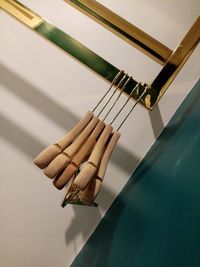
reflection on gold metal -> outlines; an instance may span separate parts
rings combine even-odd
[[[12,0],[1,0],[1,8],[2,8],[7,12],[17,18],[25,24],[30,27],[33,28],[37,27],[42,21],[42,18],[40,17],[29,9],[21,4],[20,2]]]
[[[160,99],[171,83],[177,75],[183,66],[194,50],[199,43],[200,39],[200,18],[199,16],[180,44],[174,51],[170,58],[169,59],[156,78],[151,85],[152,94],[145,99],[145,103],[148,108],[152,109]]]
[[[172,53],[170,49],[155,39],[138,28],[126,20],[94,0],[63,0],[72,5],[85,14],[89,16],[102,25],[138,49],[159,63],[163,65],[167,62]]]
[[[141,103],[147,108],[151,110],[155,106],[170,84],[176,76],[195,48],[198,44],[200,39],[200,16],[196,21],[187,34],[179,46],[172,52],[164,46],[137,28],[121,18],[117,15],[103,7],[94,1],[88,0],[89,1],[83,0],[79,1],[71,0],[75,5],[75,2],[84,4],[94,11],[101,14],[104,19],[104,23],[109,23],[116,26],[115,30],[122,27],[124,32],[128,34],[132,34],[132,37],[141,42],[145,47],[149,47],[154,53],[151,53],[151,56],[155,53],[163,58],[160,62],[164,62],[167,60],[163,68],[151,85],[148,86],[148,94],[142,98]],[[109,81],[112,81],[113,79],[119,71],[119,69],[111,64],[76,40],[53,25],[46,21],[38,15],[18,1],[14,0],[0,0],[0,8],[16,18],[37,33],[77,59],[99,75]],[[130,94],[132,89],[138,82],[133,79],[131,79],[124,93]],[[144,86],[139,89],[132,97],[138,100],[144,90]],[[122,30],[118,32],[122,35]]]

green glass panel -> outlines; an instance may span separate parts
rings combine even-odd
[[[71,267],[184,267],[200,267],[200,210],[199,206],[200,200],[200,87],[200,80],[192,90],[184,102],[175,114],[161,135],[151,148],[147,155],[130,178],[128,182],[82,250],[71,265]]]

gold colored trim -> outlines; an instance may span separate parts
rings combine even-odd
[[[53,25],[46,21],[38,15],[16,0],[0,0],[0,8],[17,19],[49,41],[81,62],[106,80],[112,81],[119,71],[120,70],[99,56],[79,42]],[[184,38],[179,46],[173,52],[156,78],[151,85],[148,85],[148,90],[146,95],[142,98],[141,103],[148,109],[153,109],[178,73],[181,69],[200,41],[200,17],[198,17],[196,21]],[[133,87],[138,83],[132,77],[125,91],[129,96]],[[139,99],[144,90],[145,86],[141,85],[139,89],[133,96],[137,101]],[[154,47],[154,43],[153,41],[152,47]],[[85,0],[81,1],[85,3]],[[87,1],[91,3],[91,0]]]
[[[155,39],[138,28],[126,20],[94,0],[63,0],[67,3],[73,6],[105,27],[136,48],[153,59],[157,62],[163,65],[167,62],[173,51],[166,46]]]
[[[147,96],[146,97],[146,106],[151,109],[155,106],[160,99],[171,83],[175,78],[192,53],[199,43],[200,41],[200,18],[199,16],[188,32],[182,41],[174,51],[173,53],[169,59],[156,78],[151,85],[152,94]]]
[[[26,7],[21,4],[20,2],[12,0],[1,0],[0,3],[0,7],[4,10],[18,19],[28,26],[32,28],[34,28],[38,26],[43,20],[42,18]]]
[[[49,41],[65,52],[66,52],[81,63],[82,63],[97,74],[108,81],[111,82],[120,70],[116,67],[101,57],[69,35],[53,25],[48,22],[22,4],[16,0],[0,0],[0,7],[9,14],[30,28],[44,38],[44,39]],[[132,77],[129,82],[124,91],[124,93],[129,95],[132,89],[137,83]],[[131,97],[138,99],[142,90],[142,93],[144,89],[142,85],[141,85],[139,90]]]

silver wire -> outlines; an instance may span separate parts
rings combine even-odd
[[[124,108],[127,104],[131,98],[135,90],[139,87],[141,83],[137,83],[132,90],[129,96],[124,104],[113,119],[110,124],[111,126],[113,123]]]
[[[114,78],[108,90],[107,91],[100,100],[97,104],[92,111],[93,113],[95,111],[107,95],[110,91],[119,77],[124,71],[123,70],[119,72],[118,73]]]
[[[126,116],[120,125],[117,129],[118,132],[119,130],[122,126],[133,110],[140,101],[145,94],[148,88],[145,88],[145,89],[141,95],[135,103],[131,109],[127,114]]]
[[[112,110],[115,105],[119,99],[122,93],[126,87],[128,83],[131,79],[131,77],[129,77],[124,84],[121,90],[120,91],[119,95],[118,96],[112,105],[103,119],[103,122],[105,120]],[[127,76],[129,75],[127,74],[126,74]]]
[[[99,117],[106,107],[114,95],[117,91],[118,89],[121,85],[121,83],[122,85],[127,75],[125,74],[119,82],[114,91],[110,97],[101,110],[97,116],[98,117]]]

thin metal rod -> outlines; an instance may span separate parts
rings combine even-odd
[[[132,90],[129,96],[124,104],[113,119],[110,124],[111,126],[113,123],[124,108],[127,104],[131,98],[136,89],[140,86],[141,83],[137,83]]]
[[[133,106],[130,111],[129,111],[124,119],[120,125],[117,129],[118,132],[119,130],[122,126],[126,120],[129,116],[136,106],[140,101],[145,94],[147,90],[147,88],[146,88],[138,99]]]
[[[122,93],[126,87],[126,86],[131,79],[131,77],[129,77],[124,84],[121,90],[120,91],[119,95],[118,96],[112,105],[103,119],[103,122],[105,120],[112,110],[119,99],[122,94]]]
[[[118,73],[114,78],[108,90],[107,91],[100,100],[97,104],[92,111],[93,113],[95,111],[107,95],[110,91],[114,85],[117,80],[124,71],[122,71],[118,72]]]
[[[106,107],[111,100],[114,95],[117,91],[118,89],[123,83],[127,75],[125,74],[119,82],[114,91],[110,97],[101,110],[97,116],[98,117],[99,117]]]

